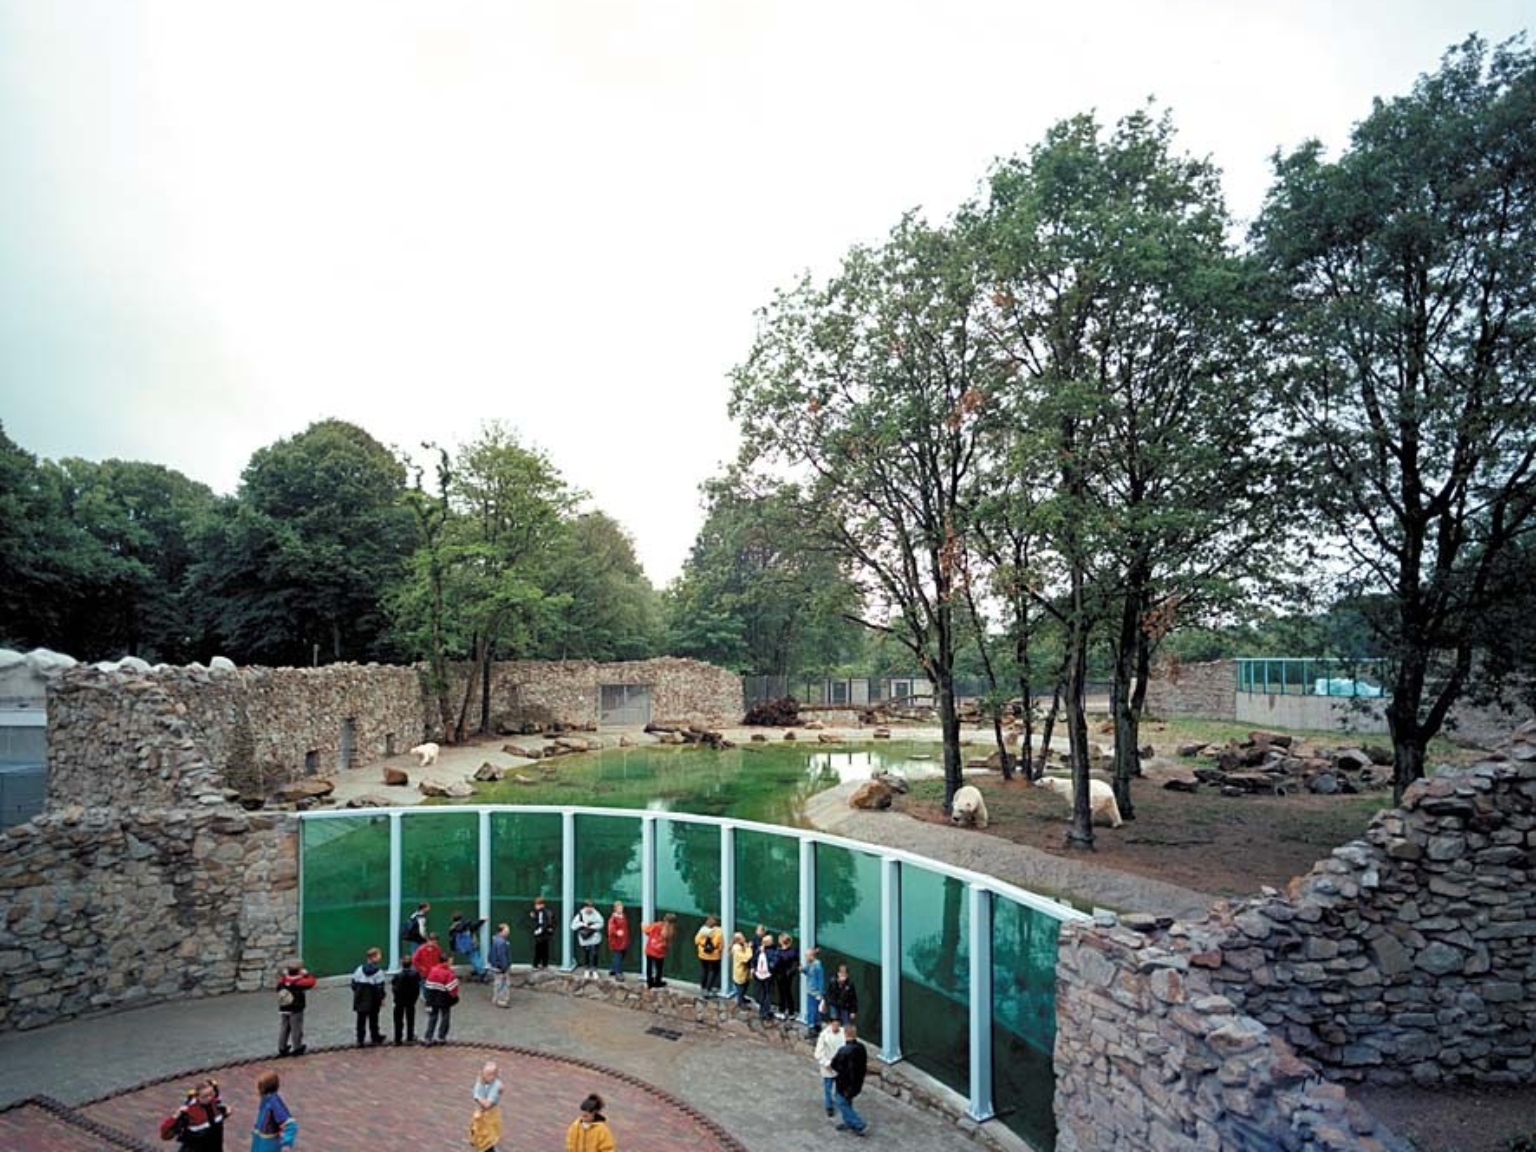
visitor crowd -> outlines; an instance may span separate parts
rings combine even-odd
[[[863,1136],[868,1125],[853,1107],[866,1078],[867,1054],[857,1038],[858,995],[844,963],[829,982],[817,948],[798,949],[794,937],[757,925],[750,939],[735,931],[727,949],[717,916],[707,915],[693,937],[703,999],[732,995],[739,1009],[754,1001],[760,1019],[794,1020],[799,1014],[799,979],[804,977],[807,1038],[814,1041],[826,1115],[841,1117],[836,1128]],[[461,956],[471,969],[471,979],[492,983],[492,1005],[510,1007],[512,955],[511,925],[499,923],[482,960],[478,937],[485,922],[455,913],[450,920],[448,953],[429,926],[430,904],[422,901],[405,919],[401,932],[401,964],[396,972],[386,973],[381,948],[368,948],[350,980],[357,1047],[386,1043],[380,1017],[386,1000],[393,999],[392,1044],[416,1045],[417,1006],[426,1007],[422,1046],[446,1044],[461,989],[452,956]],[[602,945],[610,950],[609,976],[622,982],[631,933],[623,902],[615,901],[606,920],[589,898],[570,921],[584,978],[597,977]],[[194,1152],[220,1151],[229,1110],[211,1078],[189,1089],[185,1103],[162,1123],[160,1136]],[[300,1056],[306,1052],[304,1020],[308,994],[317,981],[297,958],[285,965],[277,980],[278,1057]],[[278,1095],[279,1075],[269,1071],[259,1076],[251,1152],[266,1152],[296,1146],[298,1122]],[[467,1139],[476,1152],[494,1152],[502,1137],[501,1082],[496,1062],[485,1062],[472,1090],[474,1106]],[[669,912],[639,927],[647,988],[666,987],[665,967],[677,938],[677,915]],[[615,1142],[598,1095],[585,1098],[566,1133],[567,1152],[614,1152]],[[534,968],[548,968],[555,914],[540,896],[526,915]],[[722,990],[722,966],[729,959],[729,984]]]

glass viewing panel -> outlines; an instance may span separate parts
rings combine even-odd
[[[905,1058],[964,1096],[969,1096],[969,895],[966,883],[905,863],[901,869],[901,1049]]]
[[[626,956],[625,971],[644,971],[640,932],[642,905],[642,822],[640,817],[577,814],[575,818],[576,908],[568,910],[556,909],[557,925],[568,933],[570,921],[584,899],[591,898],[607,920],[615,900],[624,901],[630,929],[630,944]],[[609,958],[605,940],[602,956],[606,962]],[[573,955],[579,956],[573,940]]]
[[[765,924],[773,933],[799,936],[799,839],[793,836],[738,829],[735,834],[736,928],[750,941],[757,924]]]
[[[397,932],[405,914],[395,917],[388,905],[390,888],[390,820],[386,815],[363,816],[302,821],[301,829],[301,861],[303,912],[301,935],[304,962],[314,974],[324,976],[352,973],[369,947],[380,947],[387,957],[391,936]]]
[[[993,995],[993,1055],[994,1103],[1001,1122],[1036,1147],[1047,1150],[1055,1147],[1056,1131],[1053,1114],[1055,1013],[1054,1000],[1059,920],[999,896],[993,898],[992,929]]]
[[[490,932],[503,922],[509,924],[513,963],[532,964],[533,940],[529,921],[535,897],[542,895],[551,907],[559,906],[562,887],[562,816],[558,813],[524,812],[514,810],[491,812],[491,877]],[[552,958],[560,953],[552,948]]]
[[[881,1042],[881,859],[869,853],[819,843],[815,845],[816,906],[815,911],[816,937],[828,984],[833,980],[839,963],[847,964],[859,1005],[857,1020],[861,1039],[877,1047]]]
[[[680,979],[697,983],[702,975],[694,938],[706,914],[720,915],[720,828],[715,825],[659,818],[656,828],[655,894],[657,916],[670,912],[677,915],[677,936],[669,954],[666,971]],[[726,975],[722,962],[722,985]]]
[[[447,930],[454,913],[476,918],[479,904],[479,818],[477,812],[446,810],[439,812],[416,811],[404,814],[401,821],[402,847],[402,907],[397,910],[395,930],[422,900],[431,903],[427,931],[439,934],[439,945],[453,960]]]

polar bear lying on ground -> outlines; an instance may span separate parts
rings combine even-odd
[[[424,767],[436,764],[440,749],[438,744],[434,742],[427,742],[409,749],[409,754],[419,757],[419,766]]]
[[[1123,823],[1112,788],[1108,783],[1092,779],[1089,783],[1089,796],[1091,819],[1095,822],[1106,822],[1117,829]],[[1049,789],[1065,798],[1070,809],[1074,799],[1074,787],[1072,779],[1046,776],[1036,782],[1036,786]]]
[[[984,829],[988,826],[988,815],[984,799],[979,789],[974,786],[966,785],[957,790],[953,796],[950,819],[953,824]]]

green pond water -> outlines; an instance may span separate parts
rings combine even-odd
[[[783,744],[748,744],[728,750],[657,745],[613,749],[564,757],[548,762],[557,775],[544,780],[538,763],[513,770],[536,781],[522,784],[510,777],[501,783],[480,786],[471,804],[579,805],[689,813],[803,827],[806,801],[814,794],[843,781],[867,779],[872,769],[882,767],[916,776],[940,771],[934,746],[901,742],[870,747]]]

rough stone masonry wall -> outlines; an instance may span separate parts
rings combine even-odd
[[[69,806],[0,833],[0,1030],[29,1028],[115,1006],[254,990],[275,981],[276,969],[297,947],[298,832],[291,816],[251,814],[228,806],[185,809],[110,809]]]
[[[1058,1152],[1274,1152],[1408,1152],[1408,1148],[1347,1098],[1343,1087],[1325,1082],[1315,1067],[1298,1058],[1279,1036],[1214,990],[1210,971],[1198,967],[1180,941],[1179,926],[1147,917],[1099,917],[1091,924],[1064,925],[1058,962],[1055,1114]]]
[[[1359,1113],[1318,1113],[1313,1069],[1334,1079],[1387,1083],[1515,1083],[1536,1081],[1536,724],[1529,723],[1490,761],[1416,783],[1406,794],[1402,808],[1378,814],[1363,838],[1337,849],[1282,894],[1269,888],[1252,901],[1216,905],[1207,919],[1191,924],[1128,916],[1120,927],[1065,930],[1058,976],[1058,1121],[1080,1139],[1061,1148],[1156,1149],[1253,1129],[1295,1134],[1317,1115],[1330,1115],[1328,1140],[1280,1147],[1352,1148],[1369,1124]],[[1104,1135],[1103,1116],[1111,1115],[1122,1140],[1095,1145]],[[1235,1136],[1211,1148],[1272,1147]]]
[[[344,726],[353,722],[353,763],[366,763],[420,743],[424,729],[420,675],[412,668],[343,664],[314,669],[271,669],[209,670],[196,666],[138,673],[77,667],[50,683],[48,699],[49,804],[76,803],[89,805],[213,803],[225,787],[255,797],[306,774],[306,758],[313,753],[316,775],[331,776],[340,766]]]
[[[1149,680],[1145,709],[1152,715],[1162,717],[1192,717],[1225,720],[1235,719],[1237,676],[1236,662],[1231,659],[1199,663],[1166,665],[1155,670]]]
[[[658,721],[682,721],[709,726],[739,723],[745,711],[742,678],[727,670],[696,660],[669,657],[640,661],[603,663],[592,661],[524,661],[495,663],[491,680],[491,720],[494,729],[511,732],[523,724],[585,726],[599,723],[602,685],[631,685],[651,687],[651,717]],[[464,691],[463,668],[458,668],[452,678],[452,698],[457,702]],[[478,716],[478,699],[472,706],[472,714]]]

